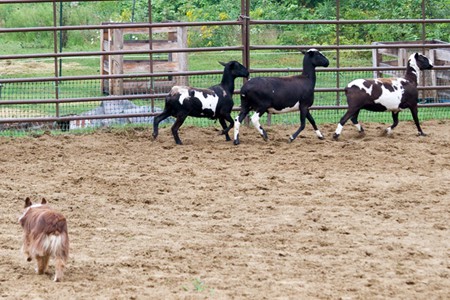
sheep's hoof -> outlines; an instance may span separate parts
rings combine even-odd
[[[390,136],[392,134],[392,130],[391,127],[389,127],[385,129],[383,133],[385,135]]]
[[[234,140],[233,144],[234,142],[234,145],[239,145],[240,143],[240,141],[238,140]]]
[[[423,132],[419,132],[418,135],[419,136],[426,136],[428,135]]]
[[[262,135],[262,138],[265,139],[263,140],[267,142],[268,140],[268,136],[265,131]]]
[[[324,140],[326,138],[323,136],[318,136],[319,141],[320,140]]]
[[[340,135],[335,133],[334,135],[333,133],[333,138],[334,140],[338,140]]]

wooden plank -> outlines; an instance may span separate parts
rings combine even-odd
[[[403,49],[398,49],[398,59],[397,57],[398,66],[406,66],[407,58],[407,53],[406,49],[402,48]]]
[[[149,28],[147,27],[140,27],[136,28],[123,28],[124,34],[149,34]],[[152,28],[152,33],[164,33],[175,32],[177,31],[176,27],[163,27],[165,28],[159,27],[154,27],[156,28]]]
[[[144,26],[136,28],[120,28],[103,30],[103,38],[101,42],[101,50],[106,51],[110,50],[114,51],[121,50],[127,51],[131,50],[144,51],[150,49],[148,38],[150,31],[148,27]],[[187,76],[182,76],[176,77],[169,76],[167,80],[162,81],[155,79],[144,80],[114,79],[104,80],[102,87],[103,92],[108,92],[113,95],[120,95],[138,91],[147,93],[164,90],[169,90],[174,84],[182,84],[187,85]],[[150,59],[130,60],[124,59],[124,55],[102,55],[100,66],[102,74],[125,74],[150,73]],[[164,28],[153,28],[152,33],[161,35],[157,40],[152,40],[152,49],[157,50],[171,50],[181,48],[187,48],[187,32],[186,27],[173,26]],[[187,70],[187,53],[172,53],[168,55],[171,61],[161,60],[152,60],[152,72],[174,72]],[[124,41],[124,34],[144,35],[142,40],[128,40]],[[161,34],[167,34],[167,41]]]
[[[140,73],[145,73],[149,72],[150,68],[150,60],[124,60],[123,66],[123,70],[125,74]],[[153,72],[161,72],[178,71],[178,62],[157,61],[153,61]]]
[[[432,69],[430,73],[431,73],[431,85],[436,86],[437,84],[437,76],[436,71]],[[428,56],[432,63],[433,62],[435,61],[435,57],[436,51],[430,48]],[[433,98],[436,99],[438,95],[436,89],[433,93]]]
[[[147,93],[158,92],[166,92],[170,91],[171,87],[177,84],[174,80],[154,81],[152,82],[148,80],[139,80],[135,81],[123,81],[123,89],[125,94]]]
[[[442,49],[435,49],[435,58],[436,60],[445,61],[449,64],[450,64],[450,50]]]
[[[378,54],[378,50],[376,49],[372,49],[372,65],[375,69],[376,68],[380,65],[379,64],[381,56]],[[373,76],[374,78],[378,78],[381,77],[381,73],[377,71],[373,71]],[[375,44],[374,42],[373,44]]]
[[[398,55],[398,50],[394,48],[380,48],[382,49],[378,49],[381,54],[384,55],[388,56],[397,57]]]
[[[152,41],[152,46],[153,50],[166,50],[177,49],[178,47],[176,43],[164,41],[156,41],[158,42]],[[148,41],[146,42],[135,42],[131,43],[127,42],[124,42],[124,50],[141,50],[139,51],[149,50],[149,45]]]

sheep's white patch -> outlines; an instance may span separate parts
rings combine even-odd
[[[189,98],[189,88],[185,87],[180,87],[179,85],[175,91],[174,91],[175,87],[171,90],[175,92],[180,94],[178,101],[179,101],[182,106],[184,101],[184,100],[188,98]]]
[[[325,138],[324,137],[320,131],[321,130],[315,130],[316,135],[320,138],[323,139],[321,138]]]
[[[219,98],[217,95],[206,94],[205,98],[203,91],[200,91],[194,90],[194,94],[193,96],[198,99],[199,99],[202,104],[202,110],[208,109],[213,111],[214,113],[215,114]],[[177,91],[180,95],[179,100],[178,100],[182,106],[184,102],[184,101],[189,98],[190,98],[189,92],[189,88],[183,87],[178,87]]]
[[[415,58],[415,54],[411,54],[409,58],[409,64],[414,70],[415,71],[411,71],[416,75],[418,81],[420,79],[418,75],[419,73],[420,68],[418,67],[417,62]]]
[[[260,117],[260,114],[256,112],[255,112],[251,118],[251,120],[254,126],[258,131],[261,135],[264,135],[264,131],[262,129],[259,121]]]
[[[277,110],[273,108],[269,108],[268,111],[270,113],[277,114],[291,112],[298,111],[299,109],[299,102],[297,102],[294,106],[290,107],[287,107],[280,110]]]
[[[335,133],[336,135],[340,135],[343,129],[343,126],[339,123],[338,123]]]
[[[355,86],[365,91],[368,95],[372,95],[373,87],[373,85],[370,85],[370,87],[367,87],[363,84],[367,81],[364,79],[358,79],[354,80],[347,85],[348,88],[350,88],[353,86]]]
[[[398,79],[392,80],[391,84],[395,91],[391,91],[387,89],[384,85],[381,86],[382,92],[382,93],[378,99],[374,100],[374,102],[382,105],[385,106],[388,111],[398,111],[402,110],[399,107],[404,91],[402,84],[403,80],[404,82],[405,80],[400,78]],[[381,83],[380,81],[376,80],[376,81]]]
[[[239,134],[240,124],[239,120],[239,116],[238,115],[235,119],[234,128],[234,140],[236,141]]]
[[[179,93],[181,94],[182,93],[185,91],[186,91],[190,88],[187,86],[174,86],[171,88],[170,95],[173,96]]]
[[[390,127],[386,128],[386,133],[387,135],[391,135],[392,133],[392,129],[393,128]]]
[[[214,95],[207,94],[205,98],[204,95],[204,93],[200,91],[195,91],[194,93],[194,97],[200,100],[202,104],[202,108],[203,110],[207,109],[211,109],[214,113],[216,111],[217,103],[218,105],[219,98],[218,96],[214,94]]]

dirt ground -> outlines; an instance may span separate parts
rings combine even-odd
[[[366,124],[366,137],[359,137],[352,125],[346,125],[339,142],[331,139],[335,124],[320,126],[327,139],[319,141],[309,125],[295,142],[286,142],[297,126],[276,126],[267,128],[270,140],[264,143],[254,128],[241,127],[241,145],[235,146],[218,134],[218,124],[210,128],[181,127],[180,135],[185,145],[175,146],[169,128],[163,128],[157,140],[153,142],[149,130],[104,130],[84,135],[50,135],[22,138],[0,138],[0,190],[2,201],[0,208],[0,297],[6,299],[450,299],[450,121],[422,122],[426,137],[416,137],[414,124],[402,121],[391,137],[381,136],[384,124]],[[36,199],[46,198],[51,206],[63,213],[68,219],[71,252],[63,283],[51,281],[54,270],[52,261],[48,275],[35,275],[34,266],[20,253],[21,231],[18,221],[26,195]]]

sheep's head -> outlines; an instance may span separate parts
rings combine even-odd
[[[313,66],[318,67],[316,66],[328,67],[329,63],[329,60],[318,50],[314,48],[312,48],[308,50],[307,51],[303,50],[300,51],[305,55],[304,61],[304,63],[306,59],[310,60],[313,65]]]
[[[419,53],[414,53],[411,59],[414,59],[416,64],[419,68],[421,70],[425,70],[433,68],[433,65],[427,57]]]
[[[225,68],[224,72],[229,71],[234,78],[239,77],[246,77],[246,79],[249,75],[247,68],[238,62],[236,61],[231,61],[227,63],[222,62],[218,62],[225,67]]]

